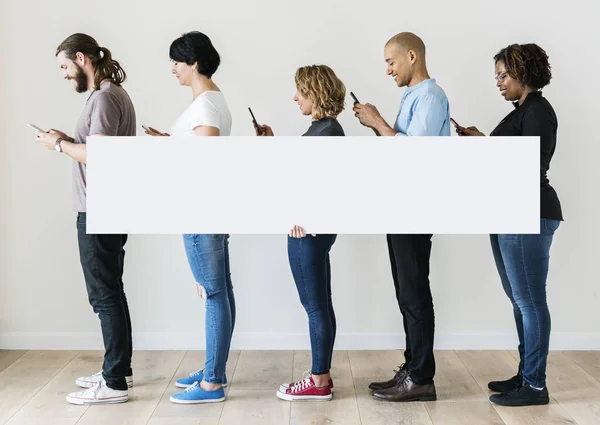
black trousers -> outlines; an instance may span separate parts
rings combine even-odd
[[[417,235],[401,234],[397,235],[389,234],[387,238],[390,259],[397,300],[403,319],[404,330],[406,335],[405,366],[409,371],[411,379],[418,384],[426,384],[432,382],[435,372],[435,361],[433,353],[434,337],[434,311],[429,279],[429,266],[432,234],[421,234]]]
[[[100,320],[105,350],[103,369],[103,376],[108,387],[117,390],[127,390],[126,376],[132,376],[131,362],[132,352],[131,320],[122,280],[125,252],[123,248],[127,240],[127,235],[112,234],[106,235],[86,234],[86,213],[79,213],[77,220],[78,240],[81,261],[90,304]]]

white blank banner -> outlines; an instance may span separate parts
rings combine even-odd
[[[540,217],[540,150],[538,137],[161,137],[87,137],[87,233],[168,234],[189,233],[283,234],[295,224],[303,226],[308,233],[372,234],[397,233],[480,234],[491,233],[539,233]]]

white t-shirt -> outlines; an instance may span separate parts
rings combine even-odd
[[[194,128],[198,126],[209,126],[218,128],[220,132],[220,136],[230,136],[232,121],[231,115],[227,104],[223,95],[220,91],[206,91],[197,97],[192,103],[179,117],[173,125],[170,134],[174,136],[191,136],[195,135]]]

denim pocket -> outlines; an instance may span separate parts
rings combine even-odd
[[[553,235],[555,231],[559,228],[560,224],[560,220],[546,219],[542,219],[542,233],[546,235]]]

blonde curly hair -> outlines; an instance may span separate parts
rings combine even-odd
[[[339,79],[331,68],[325,65],[312,65],[298,68],[295,75],[295,81],[298,92],[304,97],[313,101],[313,118],[318,120],[326,117],[335,118],[344,110],[344,101],[346,93],[346,88],[342,81]]]

